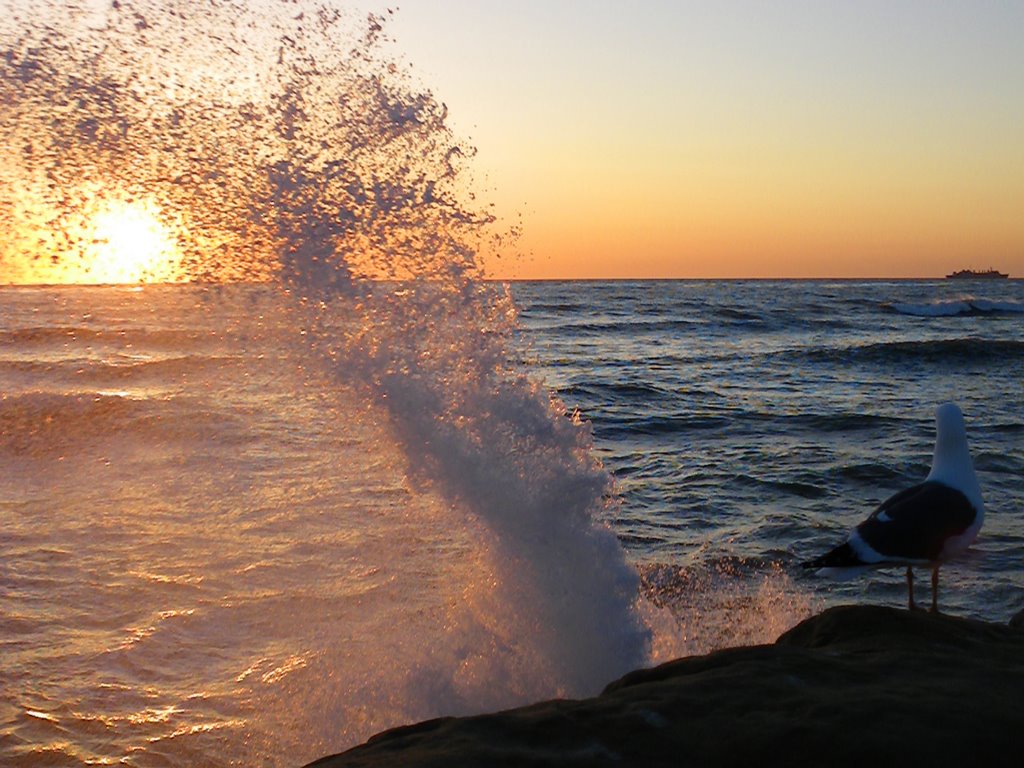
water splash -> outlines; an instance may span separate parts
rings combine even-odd
[[[0,212],[6,230],[17,235],[6,242],[0,256],[5,281],[87,282],[91,273],[90,221],[111,204],[144,204],[155,213],[181,253],[180,276],[194,280],[265,279],[272,275],[300,282],[304,290],[332,290],[351,277],[404,278],[475,269],[471,250],[459,250],[484,218],[462,206],[460,161],[472,151],[455,140],[444,125],[446,109],[429,94],[412,91],[406,77],[380,51],[381,19],[359,20],[327,5],[283,3],[255,5],[231,1],[200,3],[115,2],[103,13],[90,4],[40,2],[6,20],[2,83],[5,193]]]
[[[793,583],[778,562],[759,563],[753,566],[729,557],[717,561],[695,565],[648,564],[641,566],[642,590],[649,599],[640,606],[646,622],[653,630],[654,640],[651,651],[651,661],[658,663],[685,656],[709,653],[718,649],[772,643],[784,632],[823,608],[822,601]]]
[[[52,2],[17,8],[0,32],[0,154],[0,227],[12,234],[0,247],[0,282],[89,282],[100,278],[106,243],[97,241],[95,219],[112,205],[144,207],[167,234],[174,252],[166,273],[151,267],[146,278],[200,281],[270,281],[291,297],[291,325],[317,359],[321,374],[358,393],[388,417],[390,435],[403,448],[413,482],[445,499],[472,533],[478,577],[443,618],[448,639],[400,683],[421,705],[401,712],[421,716],[512,704],[541,696],[589,694],[647,659],[651,635],[636,609],[640,581],[613,534],[600,523],[613,499],[609,477],[592,454],[590,431],[510,362],[516,312],[505,290],[482,281],[475,253],[495,236],[490,215],[474,198],[465,163],[473,151],[446,128],[446,108],[384,54],[382,17],[357,18],[327,4],[115,0],[110,7]],[[365,690],[366,702],[395,695]]]

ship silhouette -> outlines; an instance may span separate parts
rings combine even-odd
[[[959,270],[945,276],[948,279],[1007,279],[1009,274],[1000,272],[991,268],[983,271],[978,271],[970,269]]]

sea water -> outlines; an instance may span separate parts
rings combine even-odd
[[[558,655],[561,643],[587,645],[534,605],[536,584],[576,601],[580,587],[561,579],[560,560],[574,553],[547,550],[545,520],[522,522],[539,542],[517,552],[505,551],[495,527],[465,499],[454,501],[422,467],[412,468],[385,407],[359,388],[339,382],[331,367],[304,347],[289,300],[271,285],[186,286],[8,288],[0,290],[5,310],[0,335],[2,506],[0,617],[3,677],[1,749],[5,764],[288,765],[346,747],[384,727],[442,714],[484,711],[549,696],[590,694],[622,671],[610,663],[590,681]],[[974,294],[1003,308],[950,315],[943,308],[966,297],[962,288],[943,283],[569,282],[517,284],[510,288],[522,311],[516,363],[566,404],[565,424],[594,431],[593,453],[611,473],[615,500],[593,519],[623,543],[625,561],[611,547],[604,562],[635,569],[653,637],[638,665],[656,661],[658,642],[679,653],[768,641],[812,609],[840,602],[904,603],[903,575],[896,569],[837,584],[801,574],[795,564],[831,545],[885,496],[927,474],[933,437],[932,406],[950,398],[961,403],[988,510],[986,526],[969,556],[943,567],[942,607],[957,614],[1002,621],[1021,606],[1024,478],[1019,401],[1024,316],[1020,282],[989,286]],[[556,518],[579,490],[566,463],[554,465],[545,515]],[[528,498],[503,499],[513,517]],[[935,308],[907,315],[903,303]]]
[[[386,726],[452,711],[470,711],[560,693],[573,677],[543,668],[550,660],[534,644],[551,628],[534,626],[527,607],[496,599],[500,591],[527,591],[535,570],[521,564],[523,583],[498,588],[501,570],[488,556],[488,534],[473,514],[412,473],[379,403],[343,384],[301,346],[301,333],[274,287],[150,287],[144,288],[5,288],[2,338],[2,533],[0,613],[3,691],[0,751],[6,764],[124,763],[142,765],[294,764],[352,743]]]
[[[836,587],[795,572],[794,563],[832,544],[883,496],[928,471],[934,406],[946,398],[960,401],[990,512],[973,555],[943,569],[943,606],[960,613],[1003,619],[1019,595],[1021,301],[1016,281],[969,291],[953,284],[741,283],[486,283],[474,255],[480,247],[503,247],[501,231],[467,177],[472,150],[447,130],[444,106],[385,54],[383,19],[356,19],[327,4],[122,2],[111,8],[46,1],[3,18],[0,282],[89,282],[106,244],[94,223],[111,210],[130,209],[157,218],[178,285],[0,287],[0,759],[7,765],[294,765],[352,745],[385,727],[444,714],[479,712],[555,696],[584,696],[636,666],[734,643],[766,642],[816,608],[842,599],[902,603],[901,576],[887,572]]]
[[[969,443],[986,502],[986,525],[976,546],[963,560],[943,567],[940,604],[959,614],[1000,621],[1021,609],[1021,517],[1024,495],[1024,412],[1020,382],[1024,373],[1024,281],[985,282],[905,281],[696,281],[527,283],[514,286],[535,369],[569,406],[594,425],[595,450],[614,477],[620,499],[612,523],[652,592],[678,594],[681,585],[715,586],[681,601],[707,608],[731,597],[731,585],[779,568],[795,579],[784,589],[810,592],[823,602],[864,601],[902,605],[906,591],[902,570],[882,571],[842,584],[795,574],[794,564],[837,543],[884,498],[928,475],[935,438],[934,410],[941,402],[958,402],[965,414]],[[729,624],[711,623],[729,639]]]

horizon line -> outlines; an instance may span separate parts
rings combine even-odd
[[[484,276],[483,280],[490,282],[647,282],[678,282],[687,281],[698,282],[755,281],[778,282],[782,281],[805,282],[867,282],[934,281],[949,282],[955,284],[1002,283],[1006,281],[1018,281],[1024,278],[1011,276],[997,279],[985,278],[950,278],[946,276],[886,277],[874,276],[870,277],[790,276],[763,276],[697,277],[624,277],[620,276],[606,277],[500,277]]]
[[[477,277],[481,282],[498,283],[555,282],[734,282],[944,282],[959,285],[972,285],[1023,281],[1024,277],[1009,276],[997,279],[987,278],[951,278],[947,276],[881,277],[779,276],[677,277],[627,277],[621,276],[599,277],[497,277],[484,274]],[[92,283],[58,282],[54,283],[0,282],[0,289],[9,288],[121,288],[167,286],[196,286],[213,287],[227,285],[255,285],[275,282],[271,279],[249,280],[186,280],[114,283]],[[378,282],[406,282],[402,280],[381,280]]]

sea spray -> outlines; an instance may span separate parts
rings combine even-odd
[[[509,337],[514,327],[514,310],[506,291],[479,282],[473,247],[487,218],[464,208],[457,194],[456,160],[467,153],[444,128],[444,110],[428,95],[384,89],[379,78],[369,80],[387,119],[373,133],[385,136],[384,162],[375,167],[372,199],[364,199],[368,184],[348,169],[337,184],[311,184],[306,172],[290,163],[277,165],[271,177],[273,211],[288,211],[279,224],[286,247],[279,274],[287,287],[311,306],[311,341],[331,362],[342,381],[359,383],[386,408],[416,478],[485,524],[493,578],[481,579],[454,625],[472,624],[476,647],[469,645],[457,668],[482,665],[484,678],[473,682],[480,693],[499,680],[544,679],[552,693],[577,694],[596,691],[607,679],[644,661],[648,637],[634,609],[639,579],[627,564],[612,532],[595,524],[610,490],[608,476],[592,457],[588,430],[549,398],[545,390],[509,365]],[[319,108],[312,127],[286,113],[288,136],[319,135],[325,112]],[[349,240],[343,235],[360,228],[362,237]],[[344,159],[330,159],[328,165],[339,170]],[[385,179],[376,174],[389,168],[398,171]],[[363,222],[352,214],[361,204]]]
[[[308,362],[370,401],[404,451],[412,483],[440,495],[474,532],[480,574],[444,617],[449,639],[396,683],[430,700],[409,710],[421,715],[494,707],[544,695],[585,695],[648,658],[649,633],[635,608],[640,583],[613,534],[599,523],[613,494],[608,475],[592,455],[590,430],[511,363],[515,310],[502,288],[482,282],[475,254],[490,232],[491,216],[477,208],[465,173],[470,150],[445,125],[446,108],[420,89],[382,52],[383,19],[357,19],[327,5],[304,3],[251,6],[230,2],[116,2],[101,12],[93,4],[42,3],[20,10],[6,24],[1,54],[3,161],[0,222],[9,234],[0,251],[0,279],[6,282],[87,282],[102,274],[94,219],[112,206],[137,207],[160,223],[176,255],[144,278],[212,281],[269,280],[290,296],[291,324],[321,363]]]

